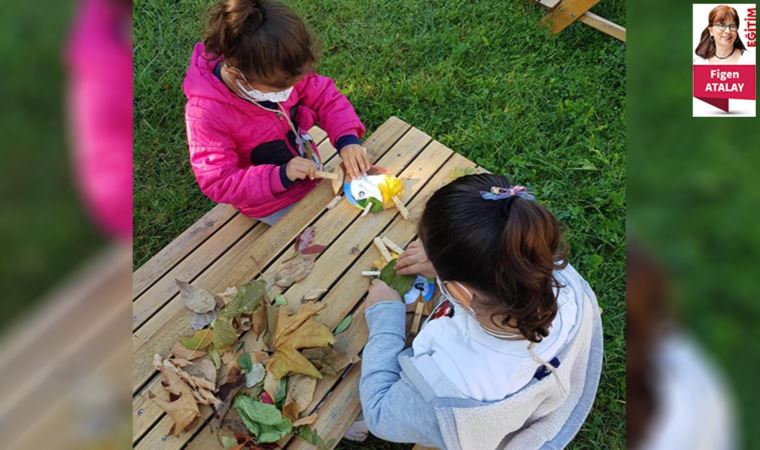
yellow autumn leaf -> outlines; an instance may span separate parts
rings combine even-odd
[[[295,349],[321,347],[331,345],[336,341],[330,329],[323,324],[310,319],[292,333],[286,336],[283,341],[284,344]]]
[[[300,327],[305,322],[310,319],[325,308],[326,304],[319,302],[308,302],[302,305],[297,313],[289,316],[287,312],[287,307],[280,307],[274,334],[274,344],[276,348],[282,341],[284,337],[292,333]]]
[[[312,377],[321,379],[323,375],[297,350],[287,345],[283,345],[278,347],[270,359],[267,364],[267,370],[271,372],[276,379],[280,379],[290,373],[294,373],[306,375]]]

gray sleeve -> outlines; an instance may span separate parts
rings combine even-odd
[[[376,304],[365,311],[369,332],[368,342],[363,352],[362,367],[359,389],[364,419],[367,426],[372,434],[387,441],[413,443],[440,448],[445,448],[433,408],[422,396],[417,389],[401,377],[401,369],[397,359],[405,344],[405,305],[398,301],[389,301]]]

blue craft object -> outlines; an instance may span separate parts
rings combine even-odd
[[[434,281],[430,281],[425,277],[421,275],[417,275],[412,285],[412,287],[404,296],[404,300],[406,304],[414,304],[421,295],[423,299],[426,302],[430,301],[435,291],[435,285]]]

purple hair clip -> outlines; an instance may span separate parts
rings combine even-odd
[[[502,200],[515,196],[532,201],[536,198],[529,192],[528,192],[526,187],[517,185],[507,188],[493,186],[490,191],[480,191],[481,197],[486,200]]]

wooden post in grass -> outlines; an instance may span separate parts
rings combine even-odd
[[[575,21],[580,21],[600,31],[624,42],[626,41],[626,32],[625,28],[590,12],[589,9],[599,2],[599,0],[534,0],[541,6],[549,10],[549,12],[545,17],[541,19],[540,23],[548,28],[551,33],[556,34],[560,32]]]

